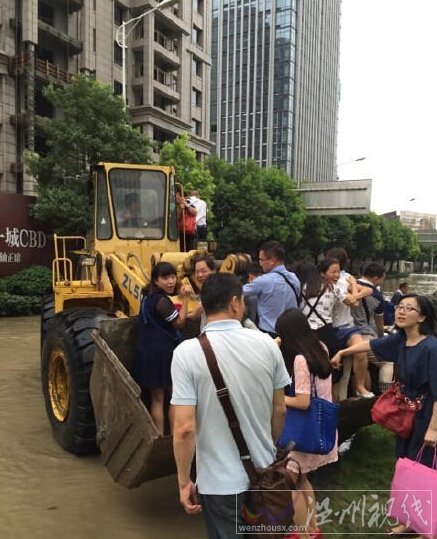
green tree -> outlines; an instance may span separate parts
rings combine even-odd
[[[381,217],[372,212],[367,214],[352,216],[351,218],[355,227],[355,231],[353,240],[349,249],[347,249],[352,264],[353,260],[377,259],[382,251],[383,246]]]
[[[327,218],[330,231],[330,240],[325,250],[327,250],[332,247],[342,247],[347,250],[354,237],[355,231],[355,225],[350,216],[344,215],[339,215],[337,216],[331,216]]]
[[[199,191],[200,196],[207,204],[209,212],[208,219],[212,219],[213,196],[215,189],[215,185],[210,171],[205,164],[197,160],[195,151],[189,147],[190,138],[188,133],[184,133],[172,142],[165,142],[160,153],[160,162],[165,165],[173,166],[175,169],[176,180],[182,184],[186,193],[193,189]]]
[[[26,164],[29,171],[37,180],[37,189],[38,197],[33,207],[33,213],[36,219],[50,226],[55,232],[71,234],[86,232],[91,222],[90,169],[100,161],[139,163],[149,163],[150,144],[138,129],[131,125],[129,113],[120,97],[113,94],[112,87],[91,79],[83,75],[78,75],[71,84],[63,88],[55,88],[49,84],[43,91],[45,96],[56,108],[59,113],[55,119],[44,119],[42,126],[47,139],[48,151],[46,155],[28,154],[26,158]]]
[[[302,237],[295,251],[295,256],[302,259],[312,258],[317,265],[319,257],[330,248],[336,246],[348,249],[354,237],[355,228],[355,224],[349,216],[328,216],[312,215],[307,217],[304,228],[302,232]]]
[[[393,269],[393,264],[400,258],[400,254],[403,248],[403,235],[401,233],[403,226],[399,221],[393,220],[383,219],[382,223],[383,247],[381,253],[384,262],[389,262],[388,272],[390,273]]]
[[[432,261],[436,252],[436,247],[422,244],[420,244],[419,247],[419,253],[417,259],[419,260],[420,264],[420,271],[423,272],[424,270],[424,263],[428,261],[429,267],[431,266],[430,261]],[[434,266],[435,268],[435,263]]]
[[[254,160],[240,161],[231,165],[215,158],[208,162],[216,183],[216,192],[214,198],[215,215],[216,217],[214,230],[218,240],[221,254],[238,250],[250,253],[254,253],[262,241],[269,239],[277,239],[289,251],[296,245],[300,238],[305,218],[305,210],[300,197],[295,188],[295,182],[289,178],[287,174],[277,168],[261,169]]]
[[[416,233],[397,220],[389,220],[381,217],[382,221],[383,243],[383,248],[381,254],[385,261],[389,261],[390,265],[388,271],[392,272],[394,263],[397,263],[397,272],[399,269],[399,260],[416,260],[419,256],[420,250]]]
[[[420,254],[420,249],[417,233],[404,225],[402,226],[401,235],[403,240],[402,244],[402,248],[399,254],[399,259],[408,260],[417,260]]]
[[[312,258],[315,264],[317,264],[320,253],[321,254],[326,250],[326,246],[329,245],[331,234],[329,219],[323,216],[313,215],[309,215],[306,219],[302,233],[302,237],[295,251],[296,258],[303,259]]]

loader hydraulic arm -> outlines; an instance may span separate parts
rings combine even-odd
[[[142,264],[140,259],[135,255],[131,253],[126,255],[122,254],[111,254],[106,257],[106,261],[110,278],[114,291],[118,290],[121,295],[129,305],[129,313],[124,313],[127,315],[136,315],[139,313],[141,296],[141,290],[149,283],[150,278]]]

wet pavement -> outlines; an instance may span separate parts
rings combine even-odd
[[[176,477],[172,476],[145,484],[138,489],[129,491],[114,483],[98,457],[76,457],[62,450],[54,440],[44,407],[39,371],[39,317],[0,318],[0,433],[0,539],[147,539],[158,538],[199,539],[205,537],[202,516],[191,517],[185,514],[179,504]]]

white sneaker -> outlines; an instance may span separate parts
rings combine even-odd
[[[356,392],[356,397],[361,398],[369,399],[375,397],[374,393],[372,392],[362,393]]]

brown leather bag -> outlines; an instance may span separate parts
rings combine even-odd
[[[207,337],[204,332],[198,338],[204,352],[208,366],[216,388],[216,393],[223,408],[240,454],[242,462],[250,481],[247,505],[243,506],[242,517],[248,524],[239,533],[252,533],[254,537],[277,538],[284,537],[294,531],[293,522],[293,516],[294,512],[291,492],[297,488],[286,468],[289,459],[288,450],[277,458],[274,462],[265,468],[255,468],[253,463],[237,417],[229,396],[229,392],[221,373],[213,350]]]

